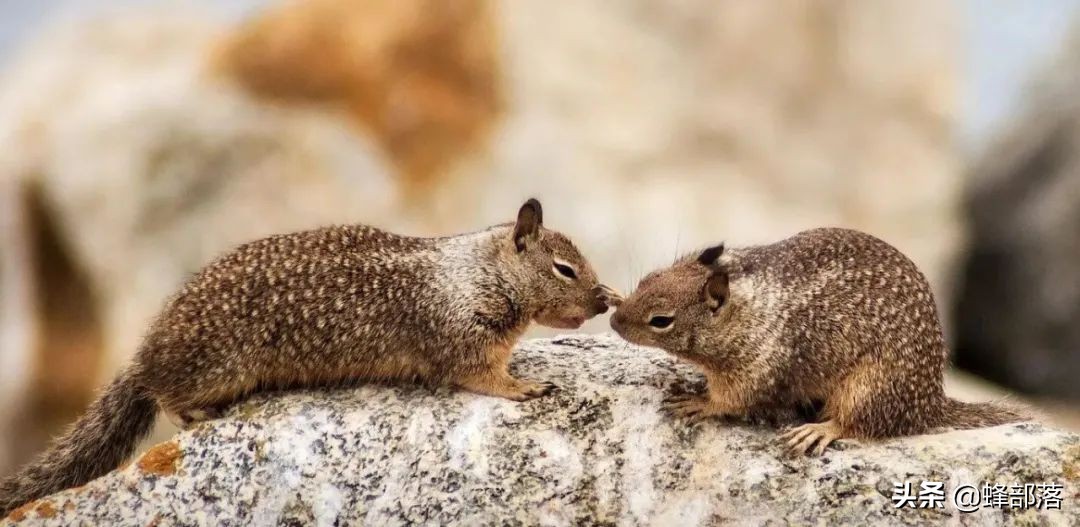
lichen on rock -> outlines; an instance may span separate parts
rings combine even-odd
[[[353,525],[449,524],[546,525],[702,525],[728,522],[749,523],[921,524],[964,517],[964,524],[993,525],[1021,522],[1074,526],[1080,519],[1075,499],[1080,437],[1032,423],[897,439],[873,444],[842,441],[820,458],[786,457],[773,427],[710,421],[693,426],[662,413],[660,403],[669,392],[701,387],[699,374],[660,351],[636,347],[607,336],[575,336],[522,342],[511,367],[519,376],[553,381],[562,388],[550,396],[520,403],[441,388],[365,385],[348,389],[260,395],[238,405],[222,418],[197,425],[132,464],[82,487],[48,497],[48,516],[39,505],[24,508],[4,522],[49,525],[90,524]],[[897,482],[943,481],[947,490],[961,484],[1063,483],[1063,510],[986,509],[961,514],[947,498],[944,508],[896,509],[890,495]]]
[[[155,446],[150,449],[138,460],[137,465],[142,471],[160,476],[169,476],[175,474],[182,455],[179,445],[174,441],[169,441]]]

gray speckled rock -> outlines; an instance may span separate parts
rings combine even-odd
[[[377,386],[260,397],[237,406],[222,419],[202,424],[150,450],[129,466],[86,485],[22,507],[4,523],[63,525],[340,525],[351,524],[694,525],[718,523],[873,523],[916,524],[946,521],[966,525],[1024,524],[1080,525],[1077,497],[1080,468],[1080,436],[1029,424],[908,438],[872,445],[844,442],[821,458],[786,458],[771,428],[713,422],[688,427],[658,411],[664,393],[701,383],[700,376],[661,352],[634,347],[610,337],[577,336],[524,342],[516,353],[514,367],[519,375],[554,381],[563,387],[554,395],[522,404],[447,390]],[[891,497],[894,482],[944,481],[948,490],[965,483],[1063,483],[1062,511],[985,509],[962,515],[948,499],[943,509],[895,509]]]

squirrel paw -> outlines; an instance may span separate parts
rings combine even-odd
[[[830,443],[842,437],[839,428],[833,420],[803,425],[790,429],[779,437],[787,440],[787,448],[793,453],[810,455],[813,448],[812,454],[821,456]]]
[[[556,385],[550,382],[544,381],[539,382],[523,381],[523,392],[526,398],[522,400],[526,400],[548,395],[557,389]]]
[[[557,388],[553,383],[528,381],[514,378],[504,374],[498,374],[494,375],[488,373],[468,378],[456,383],[460,386],[475,393],[499,397],[519,402],[529,400],[549,394]]]
[[[677,396],[666,399],[663,405],[663,409],[675,417],[686,418],[694,422],[703,420],[708,417],[721,415],[723,413],[718,411],[710,400],[704,397],[687,395],[685,396]]]

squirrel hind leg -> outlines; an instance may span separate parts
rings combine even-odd
[[[943,395],[940,383],[927,378],[925,374],[915,371],[903,363],[887,367],[877,364],[863,364],[838,383],[834,389],[826,396],[820,420],[835,420],[848,437],[864,440],[877,440],[926,433],[935,421]]]

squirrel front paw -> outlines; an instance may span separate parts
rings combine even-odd
[[[551,393],[557,389],[556,385],[547,381],[536,382],[530,381],[522,381],[523,388],[522,392],[527,398],[526,400],[544,396]]]
[[[494,395],[506,398],[515,401],[522,402],[548,395],[557,389],[556,385],[550,382],[539,382],[519,380],[515,379],[515,383],[499,393],[491,393]]]
[[[838,439],[846,437],[836,421],[829,420],[822,423],[811,423],[791,428],[780,436],[782,440],[786,440],[788,451],[794,454],[813,455],[819,456],[823,454],[829,445]]]
[[[724,412],[711,400],[705,397],[688,395],[682,395],[669,398],[664,401],[663,406],[664,410],[675,417],[688,419],[693,422],[700,421],[712,416],[723,416]]]
[[[485,374],[468,378],[458,383],[462,387],[473,392],[486,395],[494,396],[521,402],[548,395],[558,388],[551,382],[539,382],[516,379],[505,374]]]

